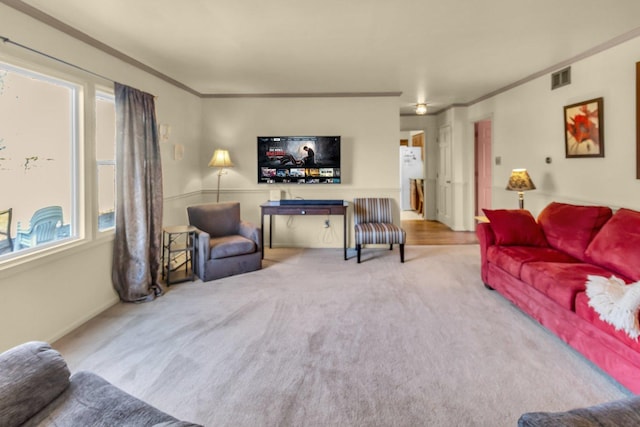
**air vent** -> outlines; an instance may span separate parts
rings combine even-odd
[[[563,86],[571,84],[571,67],[568,67],[551,74],[551,89],[553,90]]]

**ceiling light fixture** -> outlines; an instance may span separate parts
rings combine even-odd
[[[416,106],[415,111],[417,115],[425,115],[427,112],[427,104],[423,103],[418,103],[420,104],[416,104]]]

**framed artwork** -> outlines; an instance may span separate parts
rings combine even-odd
[[[565,139],[565,149],[567,158],[591,157],[604,157],[604,140],[603,97],[594,99],[570,105],[564,107]]]

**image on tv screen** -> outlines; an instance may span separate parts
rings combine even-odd
[[[257,140],[258,146],[258,183],[338,184],[341,182],[340,148],[341,136],[259,136]]]

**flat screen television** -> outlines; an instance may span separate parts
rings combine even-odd
[[[283,183],[312,184],[339,184],[341,180],[340,136],[257,136],[258,158],[258,183],[276,184]]]

